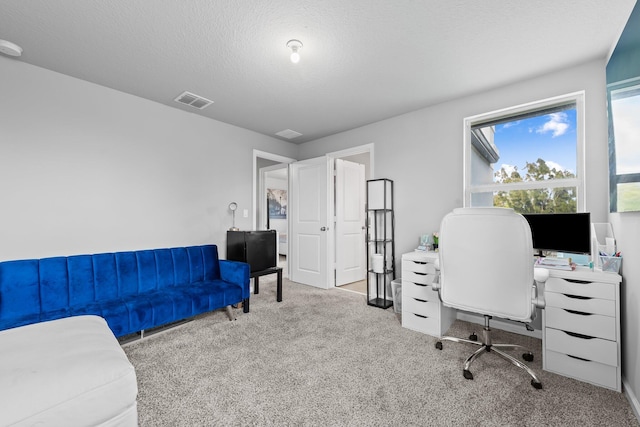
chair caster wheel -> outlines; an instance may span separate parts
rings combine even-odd
[[[522,354],[522,357],[525,361],[530,362],[534,360],[534,356],[533,353],[529,352]]]
[[[468,379],[469,380],[473,380],[473,376],[471,372],[470,371],[465,369],[464,371],[463,369],[463,374],[464,378]]]
[[[475,332],[473,333],[469,336],[469,340],[473,341],[477,341],[478,339],[477,335]]]
[[[440,350],[444,349],[443,348],[442,342],[438,341],[435,345],[436,349]]]
[[[542,389],[542,385],[541,382],[536,382],[536,381],[532,379],[531,381],[531,385],[535,388],[538,389]]]

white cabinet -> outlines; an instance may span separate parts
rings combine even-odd
[[[543,366],[545,370],[618,391],[621,391],[621,360],[619,306],[619,285],[622,277],[617,274],[579,269],[575,271],[550,270],[550,276],[545,285],[546,308],[543,312]]]
[[[402,326],[423,333],[439,338],[447,331],[456,318],[455,310],[442,306],[437,291],[432,290],[431,285],[437,275],[434,263],[438,256],[437,252],[426,252],[416,251],[402,255]]]

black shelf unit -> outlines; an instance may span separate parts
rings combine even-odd
[[[390,291],[391,281],[395,279],[395,262],[394,233],[395,223],[393,203],[393,181],[388,179],[374,179],[367,181],[366,227],[367,263],[367,304],[376,307],[386,309],[393,305],[392,295]]]

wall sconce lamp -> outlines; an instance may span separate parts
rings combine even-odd
[[[300,56],[299,51],[303,46],[302,42],[298,40],[294,39],[288,41],[286,45],[292,52],[290,58],[292,63],[298,63],[300,59]]]
[[[231,210],[232,214],[232,227],[228,230],[231,231],[239,231],[239,227],[238,229],[235,225],[235,211],[237,210],[237,206],[238,207],[236,202],[231,202],[229,205],[229,210]]]

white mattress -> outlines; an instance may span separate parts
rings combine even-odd
[[[104,319],[96,316],[77,316],[0,331],[0,425],[86,426],[91,425],[137,425],[137,411],[136,407],[137,385],[134,369]]]

